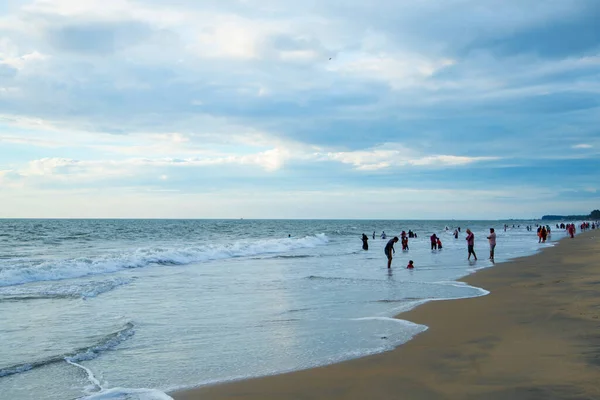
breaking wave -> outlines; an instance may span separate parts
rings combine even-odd
[[[143,248],[133,251],[89,258],[80,258],[46,261],[41,262],[21,260],[13,262],[9,265],[0,266],[0,286],[11,286],[40,281],[55,281],[117,272],[126,269],[146,267],[152,265],[186,265],[192,263],[268,254],[277,254],[299,249],[312,248],[328,244],[329,240],[325,233],[301,238],[272,239],[248,241],[240,241],[228,244],[209,245],[174,248]]]
[[[10,286],[0,288],[0,302],[5,301],[15,301],[44,299],[59,299],[64,298],[68,299],[79,298],[84,299],[93,298],[121,286],[131,283],[133,279],[116,278],[106,280],[67,284],[57,283],[35,283],[27,285]]]

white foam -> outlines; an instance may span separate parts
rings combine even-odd
[[[79,399],[82,400],[172,400],[174,399],[165,393],[155,389],[144,389],[116,388],[106,389],[94,394],[89,395]]]
[[[88,380],[92,383],[92,390],[99,390],[93,394],[88,388],[86,396],[80,399],[93,400],[106,400],[110,399],[115,400],[168,400],[173,400],[171,397],[160,391],[155,389],[137,388],[114,388],[106,389],[94,375],[90,369],[82,365],[68,359],[64,359],[70,364],[84,370],[86,372]]]
[[[65,358],[65,361],[70,364],[84,370],[86,373],[89,381],[93,384],[94,388],[98,388],[98,389],[102,390],[102,386],[101,384],[94,375],[92,371],[86,367],[82,365],[70,360],[69,358]]]
[[[79,258],[47,261],[39,263],[25,261],[11,262],[11,265],[0,267],[0,287],[11,286],[40,281],[55,281],[117,272],[125,269],[146,267],[150,265],[183,265],[200,262],[275,253],[283,253],[298,249],[309,248],[325,245],[330,241],[324,233],[300,238],[268,239],[248,241],[240,241],[229,244],[210,245],[175,248],[141,248],[133,251],[90,258]]]
[[[430,282],[433,284],[437,284],[441,285],[472,289],[480,293],[478,295],[472,296],[452,297],[454,298],[431,299],[434,300],[445,300],[460,299],[478,297],[484,296],[489,294],[490,292],[482,288],[476,287],[468,284],[468,283],[460,281],[439,281],[435,282]]]
[[[367,317],[353,318],[350,320],[355,321],[380,321],[391,322],[395,323],[400,324],[408,328],[415,328],[421,331],[423,331],[428,328],[424,325],[417,324],[410,321],[400,319],[396,318],[380,316],[370,316],[372,317]]]

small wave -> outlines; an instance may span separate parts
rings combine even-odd
[[[428,326],[420,324],[415,323],[410,321],[396,318],[381,316],[373,316],[369,317],[351,318],[350,321],[373,321],[390,322],[395,324],[399,324],[410,331],[410,339],[417,335],[428,330]]]
[[[0,369],[0,378],[3,377],[27,371],[36,368],[64,361],[69,361],[75,363],[96,358],[103,352],[110,350],[117,346],[122,342],[134,335],[134,324],[129,322],[121,329],[104,337],[96,343],[91,346],[82,348],[63,354],[48,357],[44,359],[36,361],[15,365]]]
[[[55,294],[33,294],[29,295],[26,294],[22,295],[0,295],[0,302],[11,302],[31,300],[48,299],[66,299],[79,298],[79,296]]]
[[[280,255],[273,257],[276,258],[287,259],[304,258],[309,258],[316,257],[313,255]]]
[[[401,303],[406,302],[419,300],[423,300],[422,298],[410,297],[406,297],[408,298],[398,299],[388,299],[376,300],[372,302],[379,303]]]
[[[314,309],[312,308],[301,308],[297,309],[291,309],[287,311],[287,312],[291,313],[307,311]]]
[[[249,241],[242,241],[224,245],[209,245],[193,247],[171,248],[144,248],[129,252],[91,258],[81,258],[39,262],[21,261],[11,262],[9,266],[0,266],[0,287],[19,285],[32,282],[45,281],[55,281],[111,273],[133,268],[141,268],[153,265],[185,265],[193,263],[258,255],[283,253],[299,249],[310,248],[325,245],[330,241],[324,233],[316,235],[299,238],[272,239]]]
[[[296,259],[311,258],[318,257],[320,256],[314,255],[277,255],[271,256],[273,255],[266,255],[268,256],[253,257],[252,260],[276,259]]]
[[[119,278],[100,281],[94,281],[77,284],[71,284],[67,285],[59,284],[37,284],[14,286],[0,288],[0,302],[7,301],[18,301],[42,299],[67,299],[80,298],[82,299],[93,298],[110,291],[118,287],[131,283],[134,279],[125,279]]]
[[[380,279],[360,278],[337,277],[333,277],[319,276],[311,275],[309,276],[304,278],[304,279],[320,281],[335,281],[358,282],[373,282],[382,283],[386,281]]]
[[[279,319],[265,320],[257,324],[251,326],[256,327],[266,327],[275,325],[276,326],[281,326],[281,324],[291,323],[301,321],[301,319],[295,318],[289,318],[285,319]]]

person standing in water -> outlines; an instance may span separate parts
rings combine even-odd
[[[545,226],[541,227],[540,236],[542,244],[543,243],[545,243],[547,239],[547,231]]]
[[[470,229],[465,230],[467,234],[466,241],[467,239],[468,249],[468,260],[470,260],[471,255],[473,255],[475,260],[477,260],[477,257],[474,251],[474,242],[475,238],[474,235]]]
[[[382,231],[381,239],[382,237],[382,239],[386,239],[387,237],[386,233],[384,232],[386,231]]]
[[[490,255],[489,259],[493,261],[494,261],[494,253],[496,245],[496,236],[494,228],[490,228],[490,234],[487,238],[489,242],[490,248]]]
[[[437,237],[435,233],[430,236],[431,248],[431,250],[433,250],[437,249]]]
[[[364,250],[368,250],[368,238],[363,232],[362,237],[362,243],[363,241],[362,249]]]
[[[374,230],[372,237],[374,240],[376,236],[376,232]]]
[[[394,244],[398,242],[399,238],[398,237],[394,237],[394,238],[389,240],[385,247],[384,252],[388,259],[388,263],[387,268],[390,269],[391,267],[392,260],[393,256],[393,253],[395,253]]]

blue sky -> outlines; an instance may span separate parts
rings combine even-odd
[[[0,217],[313,218],[526,218],[559,213],[586,213],[600,206],[600,7],[599,1],[475,0],[318,1],[258,0],[144,0],[10,0],[0,3]]]

